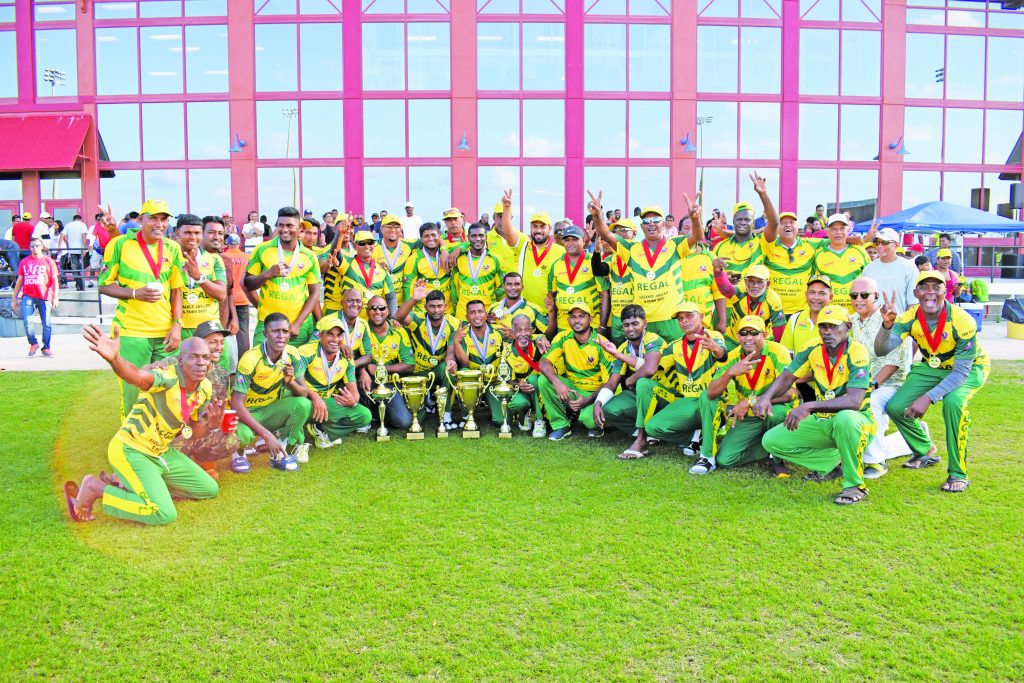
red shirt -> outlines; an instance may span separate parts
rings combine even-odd
[[[105,225],[97,224],[94,231],[94,234],[97,240],[97,245],[101,253],[105,251],[107,244],[112,240],[113,236]]]
[[[249,256],[237,247],[230,247],[220,254],[233,284],[233,303],[237,306],[245,306],[249,305],[243,280],[249,260]]]
[[[30,241],[35,228],[31,223],[23,221],[18,221],[12,225],[12,234],[14,241],[18,244],[20,249],[24,250],[28,250]]]
[[[22,295],[37,299],[48,300],[55,288],[58,274],[55,261],[51,258],[44,256],[39,257],[31,255],[22,259],[19,264],[18,275],[23,278]]]

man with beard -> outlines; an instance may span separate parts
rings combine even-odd
[[[281,313],[289,322],[289,332],[293,344],[300,345],[308,341],[313,335],[315,320],[312,314],[320,296],[320,278],[315,254],[301,246],[298,240],[298,233],[300,225],[299,211],[293,207],[283,207],[278,212],[276,237],[257,246],[252,252],[244,281],[246,288],[250,291],[259,290],[258,322],[255,329],[253,342],[254,346],[259,346],[265,338],[265,319],[273,313]]]
[[[404,376],[412,373],[414,368],[414,357],[408,333],[401,327],[392,324],[389,318],[388,305],[381,296],[373,296],[367,304],[368,330],[363,337],[363,353],[371,359],[358,373],[358,381],[365,405],[376,411],[376,404],[367,397],[373,389],[378,360],[385,364],[389,380],[387,385],[394,387],[390,380],[394,375]],[[389,427],[405,430],[411,425],[412,417],[400,393],[396,392],[386,406],[385,419]]]
[[[930,439],[920,423],[930,405],[941,401],[946,433],[947,461],[947,479],[941,490],[952,493],[964,492],[969,484],[966,469],[970,419],[968,403],[983,385],[990,371],[990,360],[977,341],[977,328],[972,318],[960,308],[944,300],[945,286],[942,276],[932,271],[922,271],[918,276],[914,293],[919,303],[900,315],[896,308],[896,293],[889,295],[883,292],[882,323],[875,340],[875,352],[880,355],[888,354],[907,337],[912,337],[921,350],[922,359],[913,365],[905,381],[888,402],[886,412],[895,423],[914,454],[903,466],[912,469],[920,469],[937,463]]]
[[[463,326],[455,335],[454,355],[459,367],[481,370],[488,368],[496,369],[503,343],[502,335],[487,323],[484,302],[474,299],[466,304],[466,314],[470,326]],[[496,399],[490,392],[484,391],[485,398],[491,413],[492,422],[500,426],[503,422],[500,400]]]
[[[204,421],[200,421],[199,411],[211,403],[212,385],[206,377],[211,365],[209,346],[199,337],[186,340],[182,345],[178,363],[164,370],[142,371],[120,353],[120,335],[117,327],[109,338],[94,324],[84,329],[84,336],[90,348],[105,360],[122,381],[131,384],[141,391],[119,430],[108,446],[108,459],[116,475],[105,480],[88,474],[80,486],[68,481],[63,488],[69,513],[75,522],[93,521],[92,505],[102,498],[103,511],[110,516],[150,525],[166,525],[175,521],[178,515],[171,495],[194,499],[208,499],[217,496],[218,484],[200,467],[170,443],[180,431],[185,437],[202,436],[209,429],[218,429],[223,419],[223,405],[210,405]]]
[[[500,330],[505,337],[514,337],[511,327],[512,322],[516,316],[523,315],[529,320],[533,329],[538,333],[544,333],[547,328],[548,320],[547,312],[544,308],[525,300],[522,295],[523,289],[523,283],[522,276],[515,271],[504,275],[502,287],[505,296],[488,308],[487,322]]]
[[[545,307],[545,300],[549,291],[548,274],[552,266],[564,257],[565,249],[556,243],[552,234],[552,222],[547,213],[538,212],[531,217],[529,239],[524,239],[522,233],[512,225],[512,190],[506,190],[502,197],[501,230],[508,245],[512,250],[516,266],[514,270],[522,275],[523,285],[523,298],[539,307]]]
[[[479,299],[487,308],[501,295],[502,270],[498,260],[487,251],[487,227],[479,223],[474,223],[468,227],[469,251],[457,257],[452,273],[452,297],[455,308],[455,316],[461,320],[466,319],[467,302]]]
[[[819,341],[796,353],[792,362],[758,398],[754,406],[754,416],[765,420],[772,412],[777,398],[789,395],[795,379],[811,372],[817,400],[802,403],[788,412],[783,422],[769,430],[762,439],[762,447],[774,456],[813,470],[805,479],[821,483],[842,478],[843,490],[835,500],[838,505],[856,504],[867,496],[863,475],[863,454],[877,428],[870,412],[870,360],[868,352],[860,343],[850,340],[849,315],[845,307],[832,304],[818,314]]]
[[[182,250],[184,278],[182,320],[182,339],[191,338],[200,323],[220,318],[222,302],[226,299],[227,293],[225,268],[221,257],[217,254],[207,253],[201,249],[204,231],[202,221],[199,217],[192,214],[184,214],[177,219],[176,236]]]
[[[168,356],[177,349],[181,341],[182,317],[183,258],[178,244],[164,237],[171,213],[165,201],[147,200],[140,210],[140,227],[134,237],[121,236],[109,243],[105,259],[106,268],[100,280],[99,293],[120,300],[112,324],[120,330],[119,350],[124,359],[137,368]],[[122,417],[128,415],[138,396],[138,384],[122,381]]]
[[[511,324],[511,335],[513,339],[513,348],[508,360],[520,390],[508,404],[509,423],[518,417],[521,431],[530,431],[532,423],[532,437],[541,439],[547,435],[545,422],[541,414],[538,386],[541,375],[540,360],[544,353],[538,340],[534,340],[534,324],[528,316],[520,313],[513,316]],[[536,420],[532,421],[531,414]]]
[[[444,251],[441,247],[441,235],[436,223],[425,223],[419,227],[421,247],[410,254],[405,263],[403,274],[405,282],[404,298],[406,302],[410,299],[414,288],[421,282],[427,286],[429,291],[439,291],[446,300],[446,312],[450,314],[454,310],[450,298],[452,274]],[[422,314],[422,308],[417,308],[417,312]],[[401,319],[397,312],[396,318]]]
[[[365,299],[375,295],[384,296],[391,306],[395,300],[393,283],[390,272],[385,267],[380,267],[373,257],[376,241],[372,232],[359,229],[354,238],[355,256],[349,257],[342,254],[334,254],[325,278],[324,314],[329,315],[340,310],[343,293],[350,289],[355,289],[363,293]]]
[[[603,279],[598,277],[584,249],[584,233],[579,226],[569,225],[562,231],[562,243],[565,252],[561,259],[553,263],[548,271],[548,290],[553,296],[557,315],[548,320],[547,335],[552,338],[559,330],[565,330],[568,326],[568,313],[575,307],[581,307],[588,311],[591,316],[600,315],[600,319],[608,319],[607,300],[603,295],[606,287]]]
[[[458,319],[446,313],[445,297],[441,291],[430,286],[424,281],[420,280],[412,287],[410,295],[398,310],[397,321],[406,327],[409,333],[414,356],[414,374],[423,376],[433,374],[435,387],[447,382],[447,373],[455,373],[458,368],[454,354],[454,337],[461,325]],[[454,392],[449,391],[446,405],[439,408],[442,412],[441,418],[447,428],[453,430],[462,426],[453,422],[450,411]],[[433,406],[425,402],[416,418],[422,422],[427,410]],[[417,314],[414,309],[421,305],[426,315]]]
[[[766,330],[770,330],[774,340],[780,340],[786,323],[781,298],[769,287],[770,273],[767,267],[761,264],[756,264],[747,268],[743,274],[743,284],[734,288],[730,285],[723,285],[723,293],[729,297],[729,327],[726,333],[726,341],[727,349],[732,350],[739,344],[738,325],[745,317],[752,315],[759,317],[764,321]]]

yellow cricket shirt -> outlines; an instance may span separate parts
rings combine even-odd
[[[546,246],[538,247],[527,234],[521,233],[516,246],[512,248],[515,260],[515,271],[521,274],[523,282],[523,298],[543,309],[548,291],[548,274],[552,266],[565,255],[565,249],[551,238]]]
[[[469,368],[474,369],[479,369],[484,366],[497,365],[499,355],[503,343],[503,339],[499,332],[492,327],[487,326],[484,339],[477,339],[473,337],[474,333],[471,327],[467,332],[461,344],[469,359]]]
[[[659,353],[664,354],[669,345],[659,336],[654,333],[647,331],[640,341],[638,348],[632,347],[630,341],[626,341],[617,348],[619,352],[627,355],[631,355],[642,359],[649,353]],[[613,357],[610,374],[620,374],[623,381],[636,371],[619,359]],[[666,379],[666,372],[660,364],[651,379],[660,383]]]
[[[686,398],[695,398],[705,391],[713,376],[714,371],[718,362],[710,351],[701,347],[700,338],[691,343],[685,336],[671,344],[662,357],[661,369],[665,374],[667,384],[673,387],[678,396]],[[703,334],[709,337],[724,350],[724,341],[722,335],[716,331],[705,328]]]
[[[140,289],[152,282],[159,282],[164,286],[160,301],[150,303],[134,299],[120,300],[112,323],[118,327],[122,336],[137,338],[165,338],[173,323],[170,302],[170,290],[183,287],[183,259],[179,244],[165,237],[158,243],[146,247],[155,264],[160,255],[160,244],[163,244],[162,259],[159,265],[159,277],[155,277],[137,239],[121,236],[108,244],[105,260],[105,269],[100,279],[100,285],[117,284],[130,289]]]
[[[920,348],[922,357],[920,362],[927,363],[932,356],[938,356],[941,368],[951,370],[956,359],[974,360],[974,365],[983,367],[987,373],[991,365],[990,359],[981,347],[977,339],[977,328],[973,318],[959,307],[946,302],[946,322],[937,347],[933,351],[925,335],[917,315],[919,304],[912,305],[908,310],[898,316],[891,331],[905,340],[910,335]],[[928,325],[928,335],[934,335],[937,321],[935,327]]]
[[[264,283],[259,292],[258,320],[262,321],[270,314],[276,312],[284,313],[290,322],[294,322],[309,296],[308,286],[319,283],[320,277],[316,254],[298,244],[299,255],[295,257],[295,263],[286,277],[273,278]],[[246,274],[258,275],[272,267],[279,262],[278,249],[278,237],[256,246],[251,255]],[[284,252],[285,264],[290,264],[295,252]]]
[[[633,272],[630,267],[628,258],[624,259],[619,254],[613,254],[602,260],[608,265],[609,271],[606,288],[610,295],[610,316],[614,318],[620,318],[622,309],[626,306],[632,304],[634,296],[633,279]]]
[[[504,238],[492,228],[487,233],[487,252],[496,258],[499,266],[503,272],[508,272],[517,265],[515,262],[516,257],[512,249],[508,245]]]
[[[407,328],[414,358],[414,372],[421,372],[430,371],[439,364],[443,364],[446,359],[448,345],[452,340],[457,329],[462,323],[452,315],[445,315],[442,324],[441,329],[437,331],[438,336],[436,348],[432,350],[430,339],[434,332],[430,326],[428,318],[413,312],[410,316],[413,322]]]
[[[726,271],[741,273],[748,267],[762,262],[761,241],[758,237],[753,236],[743,242],[737,241],[733,235],[715,245],[713,252],[714,258],[723,258],[726,262]]]
[[[845,347],[836,358],[829,357],[830,365],[834,370],[830,381],[825,366],[825,349],[820,338],[797,353],[787,369],[798,378],[810,372],[813,376],[812,381],[817,400],[821,401],[844,395],[849,388],[867,389],[859,410],[863,412],[869,410],[871,377],[870,357],[867,349],[857,341],[848,340]],[[832,417],[835,413],[815,413],[820,417]],[[826,392],[833,392],[834,396],[826,396]]]
[[[154,378],[154,383],[148,391],[140,393],[135,403],[114,437],[131,448],[149,456],[158,457],[167,451],[176,436],[184,425],[181,401],[181,384],[176,364],[163,369],[150,371]],[[186,404],[192,405],[191,419],[198,419],[200,410],[210,401],[213,391],[211,381],[205,377],[194,392],[186,396]]]
[[[429,255],[422,248],[412,252],[407,259],[403,270],[404,284],[404,300],[410,299],[417,280],[425,280],[428,284],[428,291],[438,290],[444,294],[446,299],[446,313],[452,314],[454,310],[451,294],[451,285],[452,275],[451,271],[444,271],[440,266],[440,249],[436,258]],[[420,302],[414,309],[417,313],[422,313],[424,304]]]
[[[201,285],[197,285],[182,268],[182,274],[184,281],[182,319],[182,328],[187,329],[193,329],[203,322],[220,319],[220,306],[218,301],[203,290]],[[226,283],[226,277],[224,264],[220,254],[201,252],[197,260],[201,274],[206,275],[207,279],[214,282]]]
[[[782,345],[788,349],[790,353],[794,354],[804,348],[815,339],[820,339],[816,324],[811,319],[809,309],[804,308],[791,316],[787,322],[781,340]]]
[[[391,274],[393,288],[399,305],[405,300],[404,289],[404,268],[407,260],[413,251],[413,242],[401,239],[393,250],[382,242],[375,245],[372,257],[381,267]]]
[[[303,360],[295,347],[285,346],[285,352],[275,365],[270,362],[265,353],[264,344],[249,350],[239,358],[233,391],[246,394],[245,404],[246,408],[256,408],[265,407],[272,404],[281,396],[282,390],[286,388],[284,384],[284,366],[290,364],[293,368],[296,376],[302,376],[305,369]]]
[[[488,308],[488,314],[493,313],[497,318],[496,325],[511,328],[513,319],[519,315],[524,315],[529,319],[534,330],[539,333],[543,333],[546,329],[548,322],[547,310],[522,298],[515,304],[509,306],[503,297]]]
[[[569,264],[567,255],[554,263],[548,272],[548,290],[555,293],[555,302],[559,329],[568,329],[568,314],[572,307],[580,306],[590,311],[595,325],[599,322],[596,318],[600,315],[601,295],[606,285],[594,272],[589,255],[584,252],[579,257],[577,262]],[[576,269],[575,275],[571,275],[572,269]]]
[[[749,315],[759,316],[764,321],[766,329],[766,338],[772,338],[772,328],[784,325],[786,321],[782,303],[780,297],[769,287],[762,296],[755,300],[749,297],[742,285],[736,287],[734,296],[728,300],[729,327],[727,329],[727,338],[734,342],[738,342],[739,325],[743,318]]]
[[[413,365],[414,359],[409,336],[406,330],[400,327],[393,325],[389,322],[387,331],[383,336],[379,336],[369,327],[362,338],[362,354],[369,354],[375,364],[381,357],[385,365],[399,363]]]
[[[305,366],[304,380],[308,386],[324,399],[329,399],[339,386],[355,381],[355,366],[345,358],[343,354],[339,351],[334,361],[330,361],[326,364],[318,341],[313,341],[295,349]]]
[[[839,253],[826,246],[819,251],[814,260],[814,273],[827,275],[831,281],[833,295],[831,305],[837,305],[846,307],[850,313],[854,313],[849,294],[852,283],[861,273],[865,265],[871,260],[867,253],[862,247],[855,245],[848,245]]]
[[[704,324],[707,328],[712,326],[712,319],[715,311],[714,302],[720,299],[724,299],[714,279],[714,270],[711,256],[705,247],[699,245],[696,250],[691,251],[682,261],[682,288],[684,300],[692,302],[699,306],[704,317]]]
[[[646,313],[648,322],[660,322],[673,319],[684,296],[682,262],[691,251],[686,236],[665,238],[660,247],[651,247],[645,240],[629,242],[617,241],[616,256],[628,261],[633,277],[633,303],[642,306]],[[648,259],[648,248],[654,257],[653,262]]]
[[[556,374],[564,376],[582,391],[593,392],[600,388],[609,378],[612,359],[598,342],[600,335],[591,329],[587,341],[581,344],[570,329],[561,333],[552,341],[550,349],[544,356],[554,367]]]
[[[469,301],[481,300],[487,308],[502,295],[502,283],[503,271],[497,259],[487,251],[477,259],[470,252],[459,255],[452,273],[452,299],[455,309],[455,316],[461,320],[466,320],[466,307]]]
[[[509,365],[511,366],[517,380],[525,379],[532,373],[536,372],[539,373],[539,369],[535,370],[535,366],[539,368],[539,362],[542,356],[536,344],[532,341],[527,349],[520,349],[515,343],[508,359]]]
[[[753,368],[750,372],[732,379],[731,384],[737,391],[741,398],[751,396],[760,396],[777,377],[780,373],[788,368],[792,359],[790,352],[782,344],[766,339],[762,351],[762,356],[765,360],[759,375],[757,371],[760,359],[752,363]],[[722,375],[743,358],[747,355],[740,346],[731,351],[718,367],[714,377]]]
[[[372,296],[385,297],[394,290],[390,272],[371,258],[370,265],[362,264],[354,257],[350,257],[338,254],[339,264],[326,272],[324,278],[325,285],[324,308],[325,313],[341,311],[343,293],[351,288],[363,293],[364,304]],[[365,318],[365,305],[359,316]]]
[[[820,250],[828,245],[828,240],[821,238],[809,238],[797,237],[792,247],[786,247],[779,238],[770,243],[760,236],[764,264],[771,273],[770,287],[777,293],[782,301],[784,314],[790,315],[806,306],[805,293],[808,279],[814,274],[814,260]]]

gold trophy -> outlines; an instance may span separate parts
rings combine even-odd
[[[396,374],[389,379],[384,356],[374,356],[376,368],[374,375],[376,385],[368,394],[369,399],[377,404],[380,426],[376,433],[376,442],[390,441],[390,437],[385,424],[385,415],[387,405],[399,390],[395,386],[388,386],[388,381],[397,382],[399,378]]]
[[[434,380],[434,374],[424,376],[408,376],[400,378],[400,391],[412,415],[412,423],[406,436],[407,440],[424,440],[424,433],[418,421],[418,411],[426,399]]]
[[[512,349],[511,344],[505,342],[500,353],[500,359],[495,376],[498,383],[492,383],[488,390],[491,395],[500,402],[503,421],[498,434],[499,438],[512,438],[512,432],[508,422],[508,404],[519,391],[519,386],[508,381],[513,378],[514,373],[507,359]]]
[[[439,384],[435,390],[435,399],[438,412],[441,417],[437,432],[437,438],[448,438],[448,432],[445,427],[443,416],[444,409],[447,403],[448,389],[443,383],[437,383]]]
[[[453,383],[455,394],[467,413],[466,421],[462,435],[465,439],[479,438],[480,433],[474,418],[474,411],[481,395],[486,389],[489,382],[486,376],[490,374],[484,369],[473,369],[465,368],[457,371]]]

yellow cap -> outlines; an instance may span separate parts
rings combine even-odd
[[[335,327],[342,328],[342,322],[340,317],[336,314],[330,314],[323,317],[317,322],[316,327],[317,331],[326,331]]]
[[[826,275],[820,274],[815,274],[810,277],[807,283],[808,288],[812,283],[819,283],[824,285],[831,290],[832,286],[830,278]]]
[[[939,282],[945,284],[945,280],[939,272],[935,270],[928,270],[926,271],[921,271],[917,276],[915,282],[915,286],[918,285],[927,280],[934,280]]]
[[[785,218],[789,218],[795,221],[799,220],[796,214],[793,212],[786,211],[788,212],[783,212],[779,214],[779,219],[780,221]]]
[[[492,212],[492,215],[504,214],[504,207],[502,202],[497,202]]]
[[[906,254],[907,252],[906,248],[902,246],[898,246],[896,252],[898,254]]]
[[[640,215],[641,217],[645,217],[648,213],[654,213],[664,220],[665,213],[660,207],[651,205],[643,208]]]
[[[552,227],[552,222],[549,216],[546,212],[538,212],[533,215],[530,220],[530,223],[539,222],[545,224],[549,227]]]
[[[827,306],[819,312],[817,320],[818,326],[824,323],[833,324],[849,324],[849,314],[847,308],[840,306]]]
[[[685,300],[676,306],[675,315],[676,317],[681,313],[703,313],[696,303],[688,300]]]
[[[396,225],[401,227],[402,223],[398,216],[389,214],[386,214],[383,218],[381,224],[383,228],[389,225]]]
[[[770,272],[768,268],[762,264],[753,264],[745,269],[743,273],[743,278],[751,277],[763,280],[770,280]]]
[[[306,220],[302,220],[302,224],[305,229],[310,230],[313,228],[313,224]]]
[[[746,202],[739,202],[733,206],[732,212],[734,216],[741,211],[748,211],[754,212],[752,205]]]
[[[32,218],[32,214],[29,212],[24,212],[21,216],[22,220],[29,220]]]
[[[741,319],[737,328],[738,332],[744,329],[754,329],[763,334],[766,330],[763,318],[753,315],[748,315]]]
[[[166,200],[154,200],[150,199],[145,201],[139,211],[140,214],[146,214],[153,215],[164,214],[168,216],[172,215]]]
[[[364,230],[360,230],[355,233],[353,240],[353,242],[358,242],[367,240],[376,241],[375,236],[371,231]]]
[[[619,220],[614,222],[613,222],[610,228],[613,232],[618,229],[623,229],[630,230],[636,233],[636,227],[632,220],[627,218],[623,218]]]
[[[452,207],[445,210],[442,217],[443,219],[454,218],[458,218],[462,217],[462,213],[457,207]]]
[[[948,248],[940,248],[937,253],[936,258],[952,258],[954,253]]]

